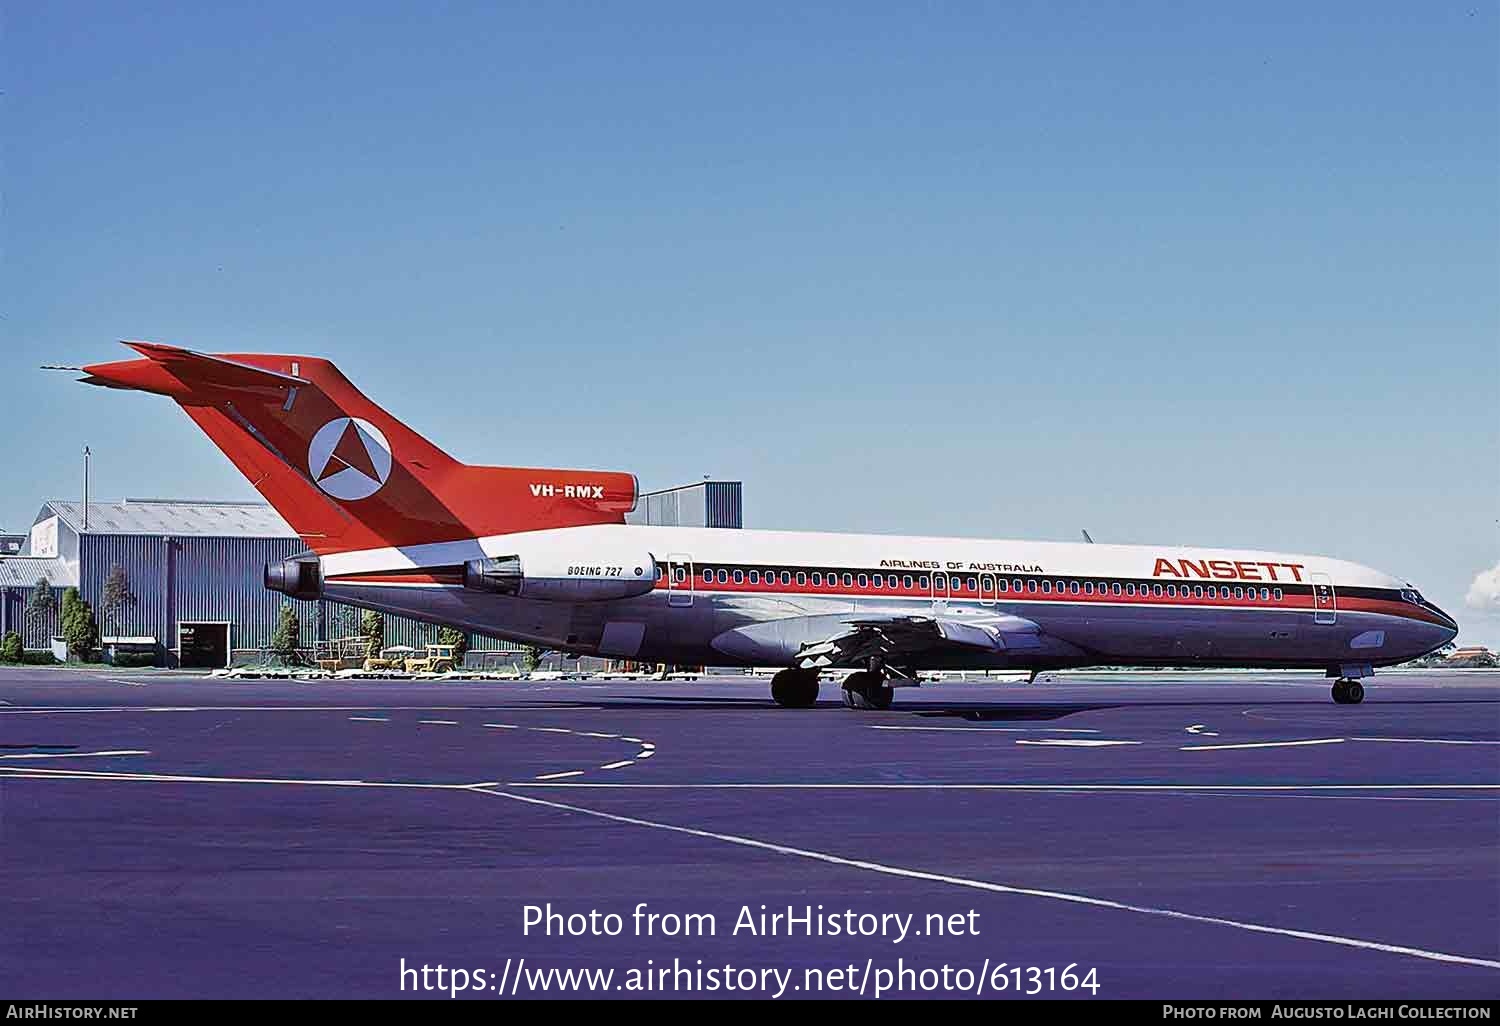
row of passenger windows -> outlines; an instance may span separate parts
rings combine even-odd
[[[790,585],[795,581],[799,586],[893,590],[918,590],[925,595],[931,591],[961,596],[965,593],[987,597],[1003,594],[1050,594],[1134,596],[1253,600],[1257,599],[1257,588],[1240,585],[1140,584],[1086,580],[1052,581],[1048,579],[1013,579],[939,574],[935,575],[857,574],[833,571],[796,572],[752,569],[747,571],[703,568],[702,583]],[[1262,601],[1280,601],[1284,598],[1282,588],[1259,587],[1258,598]],[[677,583],[685,583],[686,571],[679,567],[673,575]]]

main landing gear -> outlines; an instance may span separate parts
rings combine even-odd
[[[785,669],[774,674],[771,683],[772,700],[779,706],[785,708],[809,708],[815,704],[819,693],[819,670]]]
[[[1364,698],[1364,688],[1358,679],[1340,678],[1332,685],[1332,699],[1339,704],[1360,704]]]
[[[894,695],[893,689],[883,673],[877,670],[865,670],[852,673],[842,683],[844,704],[851,709],[872,710],[884,710],[890,708]]]

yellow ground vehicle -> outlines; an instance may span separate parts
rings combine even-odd
[[[404,670],[406,658],[416,650],[408,646],[391,646],[381,651],[379,655],[366,657],[361,667],[366,671],[394,670],[399,671]]]
[[[319,668],[328,672],[360,668],[365,663],[366,638],[355,636],[335,639],[317,643],[315,650],[315,661]]]
[[[455,667],[454,646],[445,644],[429,644],[425,646],[426,655],[422,657],[408,657],[405,661],[404,667],[407,673],[450,673]]]

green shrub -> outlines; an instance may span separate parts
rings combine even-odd
[[[61,634],[67,644],[69,657],[87,661],[98,645],[99,637],[97,625],[91,605],[83,599],[76,587],[70,587],[63,593]]]
[[[24,656],[24,650],[22,640],[19,634],[14,631],[8,631],[0,641],[0,662],[11,663],[20,663]]]
[[[51,651],[28,651],[23,654],[22,660],[23,664],[30,665],[55,665],[58,661]]]
[[[155,665],[158,660],[154,652],[124,652],[115,654],[111,665],[124,668],[150,667]]]

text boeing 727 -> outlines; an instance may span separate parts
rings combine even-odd
[[[83,367],[86,383],[169,395],[204,430],[308,544],[309,553],[265,568],[265,586],[297,599],[325,598],[565,651],[649,662],[785,667],[772,678],[772,697],[782,707],[811,706],[822,668],[854,668],[842,683],[847,705],[883,709],[919,669],[1051,669],[1107,665],[1325,669],[1336,703],[1359,703],[1372,670],[1433,651],[1456,636],[1456,623],[1406,582],[1361,565],[1317,556],[1234,550],[641,526],[623,522],[636,500],[636,480],[625,473],[463,465],[366,398],[328,360],[265,354],[208,355],[160,344],[129,342],[144,358]]]

